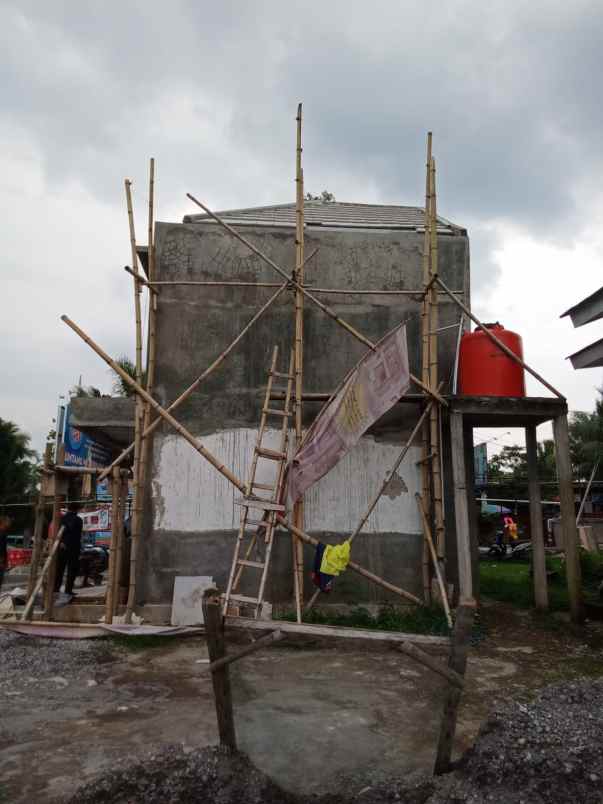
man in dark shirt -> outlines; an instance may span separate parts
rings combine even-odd
[[[73,587],[77,575],[80,555],[83,520],[77,514],[79,507],[76,503],[69,503],[67,511],[59,522],[59,533],[62,528],[61,544],[58,550],[55,581],[55,592],[59,592],[65,571],[67,568],[67,576],[65,586],[65,592],[73,597]]]

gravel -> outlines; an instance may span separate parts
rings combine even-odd
[[[67,684],[75,678],[85,675],[91,676],[99,664],[109,661],[112,657],[111,651],[102,640],[79,640],[47,639],[22,635],[0,628],[0,694],[9,695],[19,694],[31,685],[38,686],[46,680],[54,680],[58,684]]]
[[[440,777],[394,780],[375,786],[340,785],[340,793],[321,796],[301,796],[283,791],[250,763],[244,755],[213,747],[186,751],[180,746],[168,746],[155,753],[126,762],[82,786],[65,804],[169,804],[173,802],[232,804],[343,804],[348,802],[418,804],[568,804],[601,804],[603,800],[603,681],[583,680],[557,684],[546,688],[529,704],[510,702],[494,711],[482,728],[475,745],[464,757],[452,773]]]

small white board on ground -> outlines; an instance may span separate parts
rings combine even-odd
[[[172,606],[171,625],[176,626],[193,626],[203,624],[202,598],[206,589],[216,587],[212,576],[176,576],[174,583],[173,602]]]

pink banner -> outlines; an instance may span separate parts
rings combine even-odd
[[[392,407],[409,388],[409,371],[405,324],[401,324],[389,333],[378,343],[375,351],[369,351],[349,374],[342,388],[320,413],[310,428],[302,445],[288,467],[287,495],[291,504],[301,497],[306,490],[329,471],[358,441],[364,432]]]

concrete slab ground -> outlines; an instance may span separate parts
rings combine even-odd
[[[53,801],[93,776],[100,768],[173,742],[192,748],[217,742],[211,683],[206,670],[207,649],[202,637],[133,643],[111,638],[87,641],[84,650],[72,641],[40,640],[0,632],[0,800],[18,804]],[[323,641],[304,645],[288,642],[250,656],[233,666],[232,675],[238,741],[253,763],[285,788],[299,792],[338,791],[355,792],[390,776],[400,777],[414,770],[431,771],[443,693],[442,680],[393,650]],[[481,611],[485,638],[471,650],[455,748],[457,755],[471,745],[484,718],[501,698],[533,695],[534,689],[559,679],[603,673],[603,628],[597,622],[577,630],[552,618],[543,621],[499,604]]]

